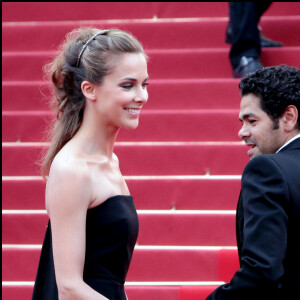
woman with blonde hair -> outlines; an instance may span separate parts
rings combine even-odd
[[[138,126],[140,111],[148,99],[147,88],[147,58],[141,45],[131,34],[117,29],[100,30],[95,28],[80,28],[70,32],[62,46],[61,52],[47,68],[54,88],[54,99],[57,109],[57,119],[52,131],[50,147],[43,160],[42,173],[47,180],[46,191],[46,205],[49,221],[43,245],[32,300],[38,300],[115,299],[122,300],[127,299],[124,288],[125,281],[138,233],[138,219],[133,200],[119,168],[118,158],[113,151],[119,128],[134,129]]]

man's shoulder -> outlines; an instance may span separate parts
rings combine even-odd
[[[281,161],[283,162],[286,160],[290,161],[293,160],[297,161],[299,164],[300,146],[300,138],[297,139],[290,144],[283,148],[283,149],[276,153],[270,154],[265,154],[259,155],[255,157],[249,161],[246,167],[250,167],[262,166],[266,164],[274,163],[275,162],[280,163]]]
[[[272,162],[274,158],[275,155],[277,155],[277,153],[275,154],[265,154],[259,155],[253,158],[247,163],[246,168],[259,167],[265,165],[263,164],[268,164]]]
[[[269,155],[271,159],[279,165],[294,165],[294,167],[300,168],[300,138],[297,139],[290,144],[288,145],[277,153]]]
[[[257,156],[250,160],[244,169],[243,176],[250,173],[259,174],[263,176],[271,175],[275,173],[280,172],[288,173],[292,169],[294,174],[300,172],[300,168],[299,149],[289,150],[281,151],[277,153],[271,154],[265,154]]]
[[[248,178],[252,176],[254,178],[268,176],[271,174],[278,172],[279,168],[278,162],[273,158],[278,154],[264,154],[255,157],[248,162],[243,172],[242,178],[248,177]]]

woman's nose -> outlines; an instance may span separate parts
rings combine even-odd
[[[134,99],[135,102],[140,102],[144,104],[148,101],[148,93],[146,89],[141,89],[143,90],[138,91]]]

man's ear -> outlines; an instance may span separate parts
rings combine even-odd
[[[297,125],[298,117],[298,112],[297,108],[293,105],[289,105],[286,109],[283,115],[283,123],[284,129],[288,132],[290,132],[294,130]]]
[[[96,95],[95,86],[91,83],[87,81],[83,81],[81,85],[82,92],[86,99],[88,99],[92,101],[95,101],[96,99]]]

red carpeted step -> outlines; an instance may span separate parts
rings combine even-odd
[[[247,146],[240,144],[214,143],[164,144],[159,144],[151,143],[147,145],[135,143],[136,144],[124,144],[115,146],[115,152],[119,159],[121,172],[125,175],[203,175],[207,174],[216,175],[240,175],[248,161],[247,152]],[[22,144],[19,145],[4,145],[2,159],[2,176],[40,176],[38,160],[41,156],[41,152],[45,147]]]
[[[223,19],[206,19],[197,21],[182,21],[178,22],[170,21],[157,21],[123,22],[103,23],[103,21],[95,21],[84,25],[102,29],[117,28],[132,33],[143,45],[145,49],[172,49],[211,47],[229,47],[225,42],[224,33],[228,20]],[[73,21],[72,23],[58,22],[17,24],[3,23],[3,51],[44,51],[57,50],[58,45],[65,39],[67,33],[76,28],[82,26],[82,23]],[[292,28],[300,22],[296,17],[286,26]],[[20,45],[20,39],[16,39],[15,36],[22,36],[23,41]],[[195,36],[203,36],[204,34],[207,38],[195,38]],[[294,46],[295,40],[287,43]],[[289,33],[285,40],[290,40]]]
[[[205,300],[207,296],[213,292],[218,286],[181,286],[179,289],[179,295],[178,300]]]
[[[125,289],[128,299],[133,300],[141,300],[139,299],[148,300],[164,300],[168,299],[169,300],[178,300],[178,293],[179,287],[177,286],[129,286],[125,284]]]
[[[88,20],[121,19],[131,19],[152,18],[155,16],[159,18],[186,18],[211,17],[212,13],[216,17],[228,17],[228,3],[224,2],[122,2],[91,2],[87,3],[83,2],[19,2],[7,2],[2,3],[3,15],[3,22],[26,21],[53,21],[60,20],[64,21],[71,20]],[[275,15],[283,16],[296,15],[300,15],[300,6],[298,2],[274,2],[265,14],[266,16]]]
[[[119,2],[110,2],[102,3],[100,2],[92,3],[77,2],[71,3],[66,2],[62,3],[41,2],[35,3],[26,2],[17,4],[7,2],[1,5],[4,11],[3,16],[3,22],[22,21],[30,21],[79,20],[93,20],[116,19],[140,19],[157,17],[162,18],[204,17],[211,16],[212,10],[216,16],[228,16],[228,4],[220,2],[218,3],[211,2],[209,6],[205,3],[181,2],[127,2],[123,3]],[[25,10],[29,14],[22,14]]]
[[[13,180],[4,178],[2,181],[2,208],[5,210],[24,210],[45,209],[45,190],[46,184],[44,180],[40,179],[30,179],[32,180],[19,179]]]
[[[14,284],[16,285],[11,284],[13,285],[5,286],[7,285],[2,285],[2,299],[13,300],[27,299],[31,299],[33,290],[33,285],[28,285],[30,286],[24,285],[22,286],[18,285]]]
[[[149,80],[150,84],[148,88],[149,100],[142,110],[155,109],[169,110],[174,109],[239,109],[240,101],[240,92],[238,88],[239,79],[196,79],[192,80],[188,79],[166,80]],[[2,83],[2,96],[3,100],[2,107],[3,111],[42,111],[49,110],[49,101],[50,93],[46,83],[40,82],[28,82],[6,81]]]
[[[207,214],[204,212],[200,213],[184,213],[180,211],[168,211],[166,212],[154,212],[150,213],[138,212],[140,227],[138,241],[139,245],[162,245],[201,246],[236,246],[235,227],[235,213],[225,214],[227,213],[211,213]],[[5,244],[42,244],[49,218],[46,213],[38,213],[34,214],[30,213],[6,213],[1,217],[3,218],[2,241]]]
[[[229,268],[227,274],[233,275],[237,270],[238,263],[237,250],[227,250],[214,249],[210,250],[206,249],[201,250],[189,249],[149,249],[137,248],[134,252],[132,261],[127,278],[127,282],[164,281],[225,281],[227,278],[221,278],[219,272],[219,257],[224,251],[228,251],[235,261],[235,264],[226,266]],[[3,281],[34,281],[36,276],[37,268],[40,256],[40,249],[35,249],[3,248],[2,255],[3,266],[2,267]]]
[[[137,129],[133,130],[120,130],[118,137],[118,141],[135,141],[139,142],[143,141],[147,142],[154,141],[210,141],[241,141],[238,137],[238,132],[242,126],[238,119],[239,111],[237,110],[142,110],[139,120],[139,125]],[[51,113],[41,111],[16,112],[2,112],[2,142],[14,142],[18,141],[25,142],[34,142],[47,141],[45,137],[45,132],[49,125],[55,118]]]
[[[29,82],[23,81],[3,81],[2,84],[2,111],[29,111],[35,110],[37,111],[50,110],[49,104],[50,100],[50,91],[47,86],[47,84],[41,81]]]
[[[125,289],[129,300],[141,300],[139,299],[147,300],[203,300],[212,292],[218,287],[217,285],[195,286],[178,286],[172,287],[174,286],[158,287],[152,287],[140,286],[142,287],[126,286],[125,284]],[[197,298],[190,298],[191,294],[187,293],[188,288],[193,289],[194,293],[197,289]]]
[[[235,225],[235,213],[227,214],[222,212],[221,214],[202,214],[193,213],[185,214],[178,211],[174,214],[168,212],[165,214],[159,213],[147,214],[139,213],[140,231],[138,241],[139,245],[163,245],[200,246],[236,246]]]
[[[221,249],[219,250],[218,261],[218,269],[219,275],[218,273],[219,278],[223,278],[221,279],[226,282],[230,282],[234,274],[233,270],[238,270],[240,267],[238,256],[238,252],[233,250]]]
[[[235,210],[240,190],[240,178],[226,178],[222,179],[208,178],[195,179],[183,178],[150,178],[146,179],[142,177],[139,179],[125,178],[130,191],[134,198],[136,208],[140,210],[157,210],[162,209],[167,210],[171,209],[184,210]],[[45,181],[41,179],[2,179],[2,208],[5,210],[19,210],[23,209],[32,210],[36,209],[41,210],[45,209]]]
[[[240,190],[240,178],[230,179],[212,179],[206,178],[198,179],[190,179],[179,178],[175,179],[127,179],[126,181],[130,191],[134,198],[137,209],[161,209],[194,210],[235,210]]]
[[[91,26],[101,29],[112,28],[118,28],[130,32],[141,41],[145,49],[172,49],[195,48],[211,48],[218,47],[229,48],[230,46],[225,43],[225,32],[228,21],[227,19],[207,18],[207,19],[172,21],[157,21],[123,22],[103,23],[103,21],[94,21],[84,25]],[[75,28],[82,26],[82,23],[74,21],[69,23],[62,22],[34,23],[3,23],[3,51],[45,51],[56,50],[58,46],[65,38],[66,34]],[[261,24],[264,34],[273,39],[283,42],[284,46],[300,46],[300,40],[299,36],[294,34],[294,29],[300,27],[300,16],[293,16],[288,18],[284,17],[274,17],[262,18]],[[204,38],[194,38],[196,37],[206,37]]]
[[[131,300],[141,300],[139,299],[148,300],[167,300],[165,299],[172,300],[178,300],[178,293],[180,287],[176,286],[146,286],[140,285],[142,286],[126,285],[125,283],[125,288],[127,296]],[[2,286],[2,299],[10,300],[31,299],[33,290],[33,284],[29,286],[21,285],[16,285]],[[214,287],[199,287],[199,288],[210,291]]]
[[[2,112],[2,122],[3,142],[39,142],[46,141],[45,137],[46,131],[50,124],[54,118],[50,113],[43,111],[18,112],[14,111],[10,111],[6,112]]]
[[[148,72],[152,79],[171,79],[194,78],[232,78],[232,73],[228,57],[228,49],[222,48],[218,49],[216,48],[208,49],[203,49],[160,50],[152,50],[146,51],[150,58],[148,66]],[[50,61],[54,53],[34,52],[3,52],[3,81],[26,81],[42,80],[43,76],[42,69],[44,64]],[[296,67],[300,67],[299,56],[300,47],[285,47],[283,48],[265,48],[261,55],[262,63],[266,66],[282,64],[292,65]]]
[[[131,300],[141,300],[139,299],[148,300],[189,300],[204,300],[209,294],[215,290],[218,286],[214,285],[210,286],[148,286],[134,286],[125,284],[125,288],[127,296]],[[32,295],[33,289],[33,285],[27,286],[12,285],[8,286],[2,286],[2,298],[11,300],[30,299]]]

